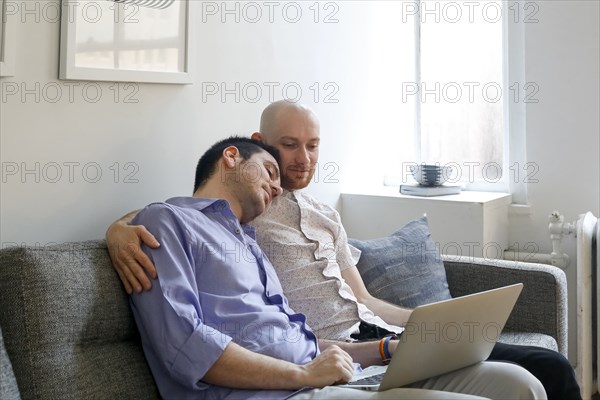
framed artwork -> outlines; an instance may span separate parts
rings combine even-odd
[[[61,37],[59,78],[69,80],[90,80],[187,84],[191,83],[190,70],[190,8],[192,0],[62,0]]]
[[[10,16],[7,7],[9,7],[9,0],[0,0],[0,76],[5,77],[14,76],[15,58],[15,28],[16,28],[14,16]]]

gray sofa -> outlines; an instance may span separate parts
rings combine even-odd
[[[137,331],[121,284],[111,265],[104,241],[99,240],[40,247],[17,247],[1,249],[0,257],[0,399],[106,399],[159,398],[152,376],[144,358]],[[566,354],[567,344],[566,333],[566,280],[563,271],[544,265],[475,259],[461,260],[445,258],[444,263],[451,294],[457,296],[516,282],[525,282],[525,288],[506,328],[509,332],[501,339],[510,342],[549,347]]]

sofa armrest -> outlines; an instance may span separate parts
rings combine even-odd
[[[456,297],[521,282],[525,286],[505,327],[505,331],[542,333],[554,337],[557,341],[559,352],[566,356],[568,347],[567,330],[567,285],[565,273],[561,270],[553,266],[543,264],[469,257],[447,256],[442,256],[446,272],[449,288],[452,296]]]

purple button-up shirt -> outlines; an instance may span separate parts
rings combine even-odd
[[[208,384],[200,380],[220,356],[230,341],[252,351],[299,364],[306,364],[318,354],[317,339],[306,324],[304,315],[295,313],[289,307],[274,269],[255,241],[253,228],[247,225],[241,226],[225,200],[180,197],[146,206],[131,223],[144,225],[162,243],[158,249],[143,248],[156,267],[158,277],[150,291],[131,295],[130,302],[141,336],[145,354],[161,395],[166,399],[233,398],[284,398],[294,392],[288,391],[255,391],[231,389]]]

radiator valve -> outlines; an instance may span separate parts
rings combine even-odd
[[[563,268],[569,265],[570,260],[568,255],[562,251],[562,237],[568,235],[575,233],[575,223],[564,223],[564,216],[557,211],[553,211],[549,216],[549,226],[550,238],[552,242],[551,264]]]

